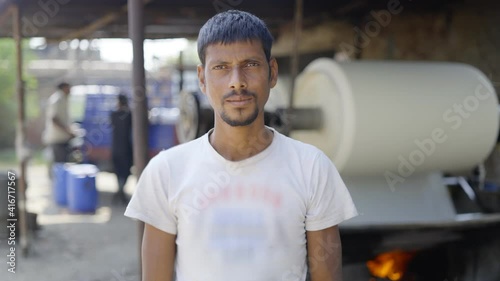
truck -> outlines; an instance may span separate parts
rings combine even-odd
[[[111,154],[112,129],[110,121],[110,113],[117,108],[117,96],[122,93],[129,97],[129,101],[133,101],[130,91],[126,88],[110,85],[77,85],[72,87],[72,93],[70,97],[70,110],[72,119],[76,127],[77,137],[72,141],[74,149],[73,158],[78,162],[93,164],[97,166],[101,171],[112,171]],[[178,143],[174,125],[177,121],[179,114],[179,109],[173,105],[171,100],[168,96],[152,93],[149,105],[149,126],[148,130],[149,150],[149,157],[152,157],[164,149],[170,148]],[[129,102],[129,106],[133,107],[133,102]]]

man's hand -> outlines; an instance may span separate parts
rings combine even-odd
[[[165,232],[154,227],[148,224],[145,224],[144,234],[142,244],[142,281],[173,281],[174,264],[176,252],[176,236]]]
[[[307,241],[308,263],[311,276],[311,281],[342,281],[342,255],[340,235],[339,236],[338,226],[334,226],[329,228],[317,231],[306,231]]]
[[[69,136],[70,138],[74,138],[76,136],[74,132],[63,122],[57,117],[53,117],[52,120],[54,124],[62,130],[66,132]]]
[[[70,138],[75,138],[76,136],[76,134],[70,130],[68,130],[68,134],[70,135]]]

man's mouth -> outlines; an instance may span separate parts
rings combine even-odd
[[[227,100],[226,101],[231,104],[235,106],[242,106],[250,103],[253,99],[253,97],[246,97],[236,98],[234,97]]]
[[[237,102],[248,101],[252,99],[252,97],[245,97],[241,98],[233,98],[226,100],[229,102]]]

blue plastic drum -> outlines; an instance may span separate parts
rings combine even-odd
[[[52,169],[53,177],[53,191],[54,199],[57,204],[61,206],[66,206],[67,204],[67,197],[66,174],[66,164],[64,163],[54,163]]]
[[[68,168],[67,181],[67,198],[68,208],[71,212],[82,213],[86,213],[95,212],[98,202],[98,192],[96,188],[96,175],[98,171],[97,167],[95,165],[85,164],[79,164]]]

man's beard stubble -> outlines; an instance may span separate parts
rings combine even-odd
[[[238,93],[238,92],[234,90],[230,93],[226,94],[222,97],[222,107],[221,118],[224,122],[233,127],[242,126],[246,126],[252,124],[257,118],[259,114],[259,109],[257,106],[257,97],[255,93],[249,92],[247,90],[243,89]],[[242,120],[238,120],[232,119],[228,115],[224,109],[224,101],[229,98],[234,96],[238,96],[239,95],[249,97],[253,97],[255,102],[255,109],[253,113],[247,118]],[[240,113],[244,109],[239,109]]]

